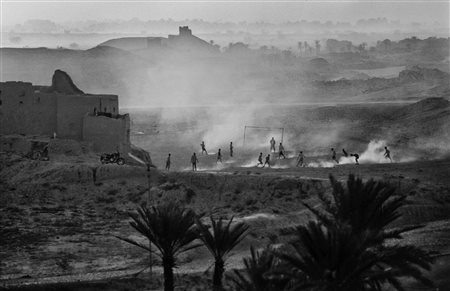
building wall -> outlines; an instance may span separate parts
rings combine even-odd
[[[130,119],[128,114],[117,116],[115,119],[114,117],[98,116],[88,114],[83,117],[83,140],[94,143],[93,144],[94,151],[99,152],[105,152],[110,153],[118,150],[123,154],[130,152]]]
[[[94,114],[94,112],[104,112],[113,114],[117,114],[118,108],[118,96],[114,95],[59,95],[57,102],[57,136],[63,138],[69,138],[81,140],[83,136],[83,118],[88,113]]]
[[[46,88],[34,87],[31,83],[19,82],[0,83],[0,134],[5,135],[13,134],[34,135],[43,135],[52,136],[56,131],[58,139],[72,139],[82,141],[92,142],[94,151],[101,152],[113,152],[117,150],[125,154],[130,151],[130,121],[129,114],[119,116],[118,95],[89,95],[85,94],[75,95],[67,95],[59,93],[47,93],[39,91]],[[5,150],[11,147],[11,140],[0,146]],[[103,117],[101,113],[109,113]]]
[[[0,108],[0,134],[11,134],[15,133],[22,134],[51,135],[56,129],[56,95],[52,94],[41,93],[37,91],[35,92],[31,83],[17,82],[6,82],[0,84],[1,93],[0,98],[1,103]]]

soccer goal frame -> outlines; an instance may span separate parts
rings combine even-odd
[[[278,128],[268,127],[250,126],[245,125],[244,128],[243,145],[244,147],[246,143],[246,137],[247,129],[265,130],[281,130],[281,143],[283,143],[284,135],[285,128],[284,127]]]

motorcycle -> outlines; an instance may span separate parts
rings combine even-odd
[[[119,152],[118,152],[110,154],[104,153],[103,153],[100,158],[100,160],[102,164],[117,163],[118,165],[122,165],[125,164],[125,160],[121,157]]]

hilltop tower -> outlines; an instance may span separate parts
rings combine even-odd
[[[192,30],[187,26],[180,26],[179,29],[179,36],[188,37],[192,36]]]

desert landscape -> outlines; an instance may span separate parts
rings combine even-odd
[[[436,22],[412,23],[370,17],[354,22],[308,21],[265,23],[189,21],[115,21],[67,22],[32,20],[4,27],[8,37],[1,45],[0,143],[0,290],[450,290],[450,41],[448,28]],[[395,193],[377,210],[388,216],[391,202],[402,196],[381,232],[388,237],[377,246],[382,249],[392,246],[411,247],[409,256],[417,249],[417,269],[404,267],[405,273],[393,273],[396,279],[381,281],[382,285],[343,285],[334,289],[318,289],[297,285],[299,281],[280,284],[286,280],[275,267],[261,274],[262,286],[251,276],[249,262],[264,263],[263,256],[267,250],[283,268],[283,253],[316,224],[326,235],[346,229],[332,223],[316,212],[343,207],[336,195],[339,181],[351,195],[352,176],[369,186],[373,178],[384,190]],[[191,222],[196,232],[190,243],[203,245],[176,255],[173,286],[168,285],[166,261],[155,253],[149,257],[147,237],[134,226],[137,210],[148,208],[156,210],[174,207],[196,216]],[[210,229],[215,230],[214,219],[237,228],[243,226],[242,235],[224,256],[222,286],[217,286],[217,260],[206,242]],[[340,264],[351,255],[342,255],[323,281],[332,282],[344,268]],[[308,282],[313,276],[304,270],[292,276]],[[238,273],[255,280],[250,285],[242,286]],[[372,270],[390,273],[383,261]],[[262,166],[257,159],[261,153],[263,160],[270,154],[269,165]],[[405,228],[404,232],[389,237],[389,232]],[[112,158],[112,152],[123,159],[123,165]],[[197,171],[193,171],[193,153],[197,158]],[[164,231],[181,222],[160,226]],[[343,244],[351,245],[353,237],[348,235]],[[269,148],[272,137],[276,145],[274,152]],[[362,204],[368,212],[372,211],[371,204]],[[370,198],[373,192],[357,192]],[[418,253],[430,261],[423,264]],[[279,148],[280,142],[284,147],[282,159]],[[372,218],[380,224],[384,217]],[[202,141],[208,153],[202,152]]]

